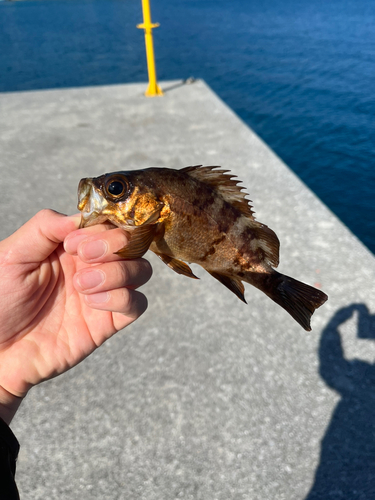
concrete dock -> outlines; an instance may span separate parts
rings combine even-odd
[[[247,306],[198,266],[192,268],[201,280],[190,280],[171,271],[151,253],[146,254],[155,269],[152,279],[143,289],[149,300],[149,310],[134,324],[111,339],[85,361],[66,374],[31,390],[11,425],[21,444],[16,478],[22,499],[48,500],[165,500],[184,499],[215,500],[244,499],[311,500],[316,499],[371,500],[375,499],[375,258],[291,171],[201,80],[189,85],[178,82],[163,82],[164,98],[145,99],[145,84],[0,94],[1,239],[7,236],[45,206],[68,214],[76,213],[76,194],[79,178],[107,172],[157,166],[219,165],[236,173],[248,190],[258,220],[275,230],[282,244],[279,271],[323,289],[330,300],[313,315],[311,333],[304,332],[286,312],[253,287],[246,286]]]

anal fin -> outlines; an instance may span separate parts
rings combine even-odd
[[[167,255],[158,253],[154,253],[169,267],[177,273],[194,279],[199,279],[198,277],[194,275],[190,267],[185,263],[179,260]]]
[[[245,289],[243,284],[241,280],[237,278],[231,277],[215,272],[208,271],[212,276],[225,286],[237,296],[241,300],[245,303],[247,303],[245,299],[244,294]]]

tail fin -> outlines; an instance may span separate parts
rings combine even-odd
[[[325,303],[328,298],[326,294],[319,290],[275,271],[271,273],[259,274],[251,273],[244,279],[264,292],[275,302],[282,307],[307,331],[311,331],[310,321],[311,317],[315,310]]]

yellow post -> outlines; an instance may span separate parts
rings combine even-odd
[[[145,40],[147,61],[149,81],[149,86],[145,93],[146,97],[151,97],[160,95],[164,95],[161,89],[157,83],[156,72],[153,43],[152,29],[158,27],[160,23],[152,23],[150,9],[149,0],[142,0],[143,18],[144,23],[136,25],[138,29],[144,29],[145,35]]]

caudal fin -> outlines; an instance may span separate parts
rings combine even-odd
[[[328,298],[324,292],[292,278],[274,271],[271,273],[259,274],[255,277],[253,272],[248,282],[254,285],[265,293],[275,302],[282,307],[307,331],[311,331],[310,321],[311,317],[315,310],[325,303]]]

